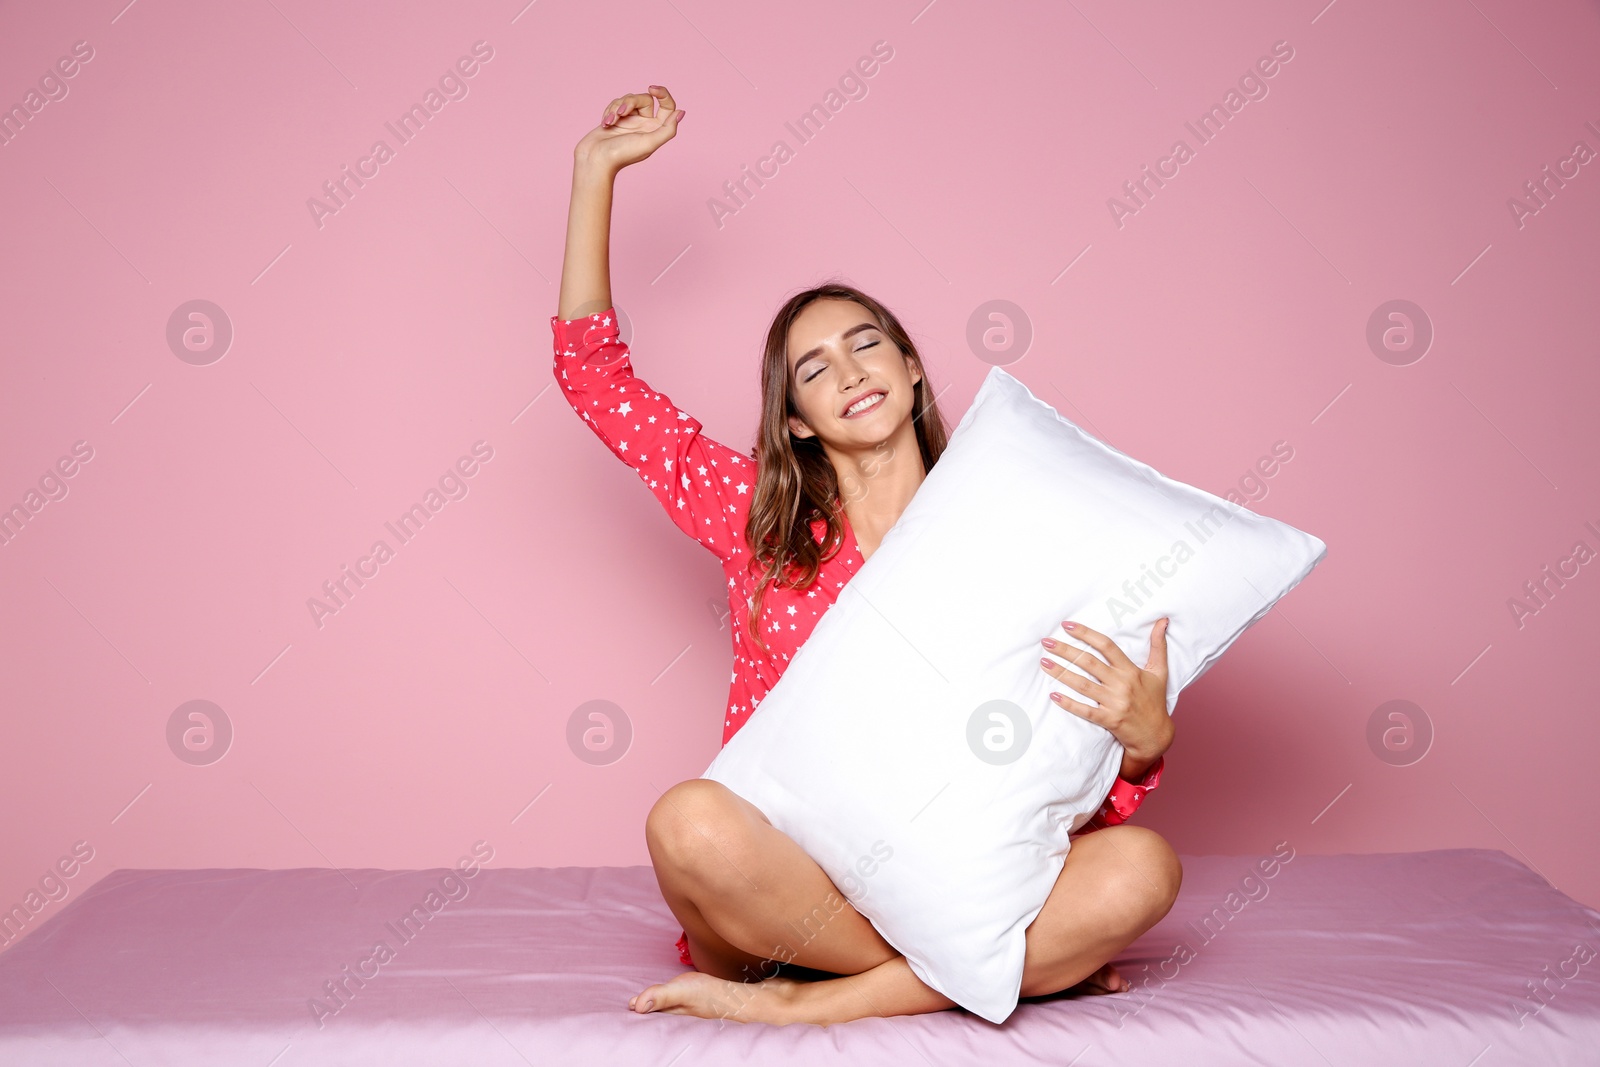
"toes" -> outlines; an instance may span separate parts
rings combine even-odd
[[[1111,964],[1107,964],[1093,974],[1083,980],[1074,989],[1094,995],[1102,995],[1123,992],[1132,987]]]
[[[648,987],[643,991],[630,999],[629,1006],[631,1010],[641,1013],[647,1013],[655,1009],[661,985]]]
[[[784,979],[769,979],[753,987],[691,971],[665,983],[648,987],[630,1000],[630,1009],[639,1013],[656,1013],[688,1014],[710,1019],[721,1018],[741,1022],[764,1016],[774,992],[781,993],[784,987],[775,983],[790,982]],[[751,1001],[761,991],[769,994],[755,1003],[753,1011]]]
[[[1112,965],[1108,964],[1093,978],[1107,993],[1122,992],[1129,988],[1129,984]]]

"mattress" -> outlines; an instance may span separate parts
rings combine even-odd
[[[1120,994],[1029,998],[1000,1026],[956,1009],[919,1016],[782,1027],[628,1011],[630,996],[681,971],[673,944],[679,931],[647,867],[485,869],[459,883],[448,869],[115,870],[0,957],[0,1063],[34,1065],[529,1065],[693,1065],[855,1063],[1011,1065],[1436,1064],[1464,1067],[1600,1063],[1600,917],[1501,851],[1449,849],[1399,854],[1306,855],[1271,865],[1254,856],[1185,856],[1182,892],[1171,913],[1116,960],[1135,988]]]

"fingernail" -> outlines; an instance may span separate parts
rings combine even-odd
[[[1041,667],[1048,669],[1053,667],[1054,665],[1053,661],[1046,657],[1041,659],[1040,662]]]
[[[1054,648],[1057,646],[1057,642],[1050,638],[1045,638],[1042,643],[1047,648]]]
[[[1065,621],[1063,624],[1064,628],[1070,630],[1076,628],[1076,624],[1071,621]]]
[[[646,1000],[642,1006],[644,1011],[648,1012],[653,1009],[654,1004],[653,1000]]]

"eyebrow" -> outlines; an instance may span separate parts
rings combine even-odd
[[[867,330],[877,330],[881,332],[881,328],[874,322],[862,322],[845,330],[842,334],[840,339],[846,341],[857,333]],[[796,360],[792,367],[792,372],[798,372],[799,368],[807,362],[824,354],[824,346],[818,345],[804,354]]]

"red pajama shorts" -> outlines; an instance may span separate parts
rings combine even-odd
[[[676,947],[678,948],[680,961],[687,966],[693,967],[694,963],[689,952],[686,930],[680,936],[676,943]]]

